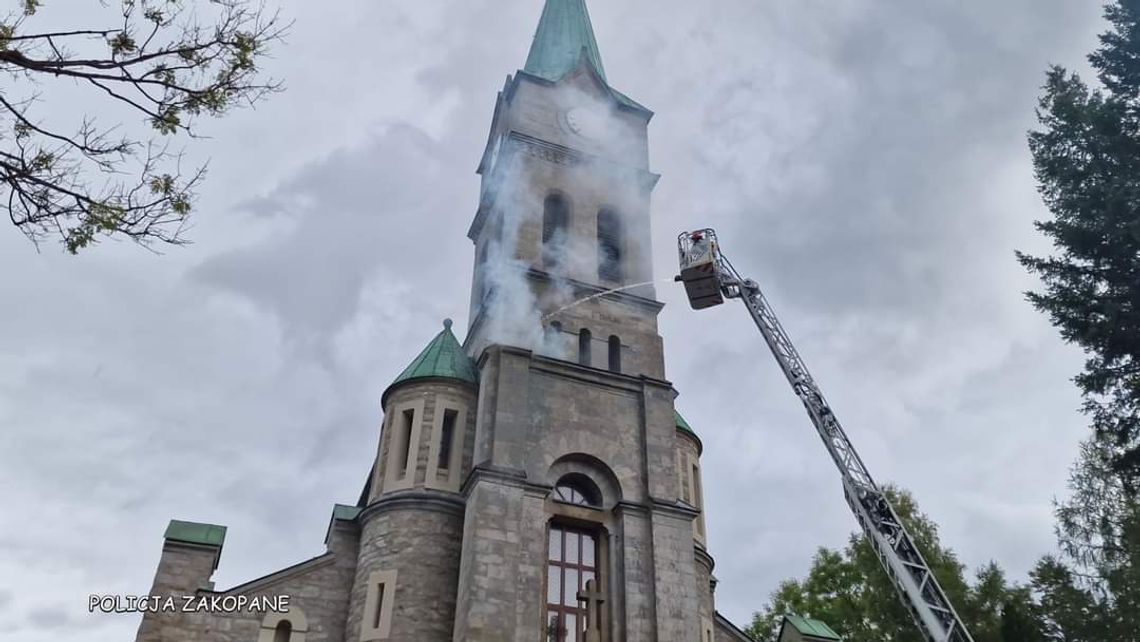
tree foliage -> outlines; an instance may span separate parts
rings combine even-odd
[[[1083,443],[1068,483],[1072,496],[1058,504],[1056,512],[1060,555],[1043,558],[1031,573],[1040,624],[1048,640],[1130,642],[1140,639],[1140,508],[1136,502],[1140,484],[1140,0],[1115,0],[1104,8],[1110,27],[1089,59],[1100,86],[1092,89],[1077,75],[1057,66],[1050,69],[1037,113],[1041,128],[1028,136],[1040,192],[1054,218],[1036,224],[1052,240],[1058,253],[1048,258],[1017,254],[1020,261],[1043,280],[1044,292],[1027,294],[1034,306],[1047,313],[1065,339],[1082,347],[1088,356],[1083,371],[1074,379],[1084,396],[1084,410],[1091,418],[1093,434]]]
[[[890,488],[889,497],[976,642],[1137,642],[1140,638],[1140,508],[1121,493],[1101,493],[1105,480],[1119,484],[1119,477],[1098,457],[1095,444],[1086,444],[1070,482],[1074,496],[1058,508],[1058,533],[1062,542],[1061,556],[1044,556],[1031,572],[1028,586],[1010,583],[997,563],[986,564],[968,582],[954,553],[939,543],[936,524],[920,512],[909,494]],[[754,619],[748,632],[758,641],[773,642],[785,613],[821,619],[841,634],[846,642],[924,642],[863,536],[852,536],[843,551],[819,549],[804,580],[785,580]]]
[[[1007,641],[1038,642],[1046,642],[1045,631],[1040,618],[1040,610],[1034,602],[1029,588],[1015,588],[1009,591],[1001,610],[1000,619],[999,639]]]
[[[1057,533],[1062,555],[1043,558],[1031,573],[1032,586],[1039,596],[1042,625],[1051,640],[1074,641],[1135,642],[1140,636],[1140,507],[1133,497],[1124,492],[1122,482],[1110,462],[1112,447],[1095,437],[1083,444],[1069,480],[1071,496],[1057,506]]]
[[[103,236],[124,236],[143,244],[184,242],[182,232],[205,168],[182,170],[180,153],[171,151],[167,142],[172,134],[194,135],[193,125],[198,116],[220,116],[239,104],[251,104],[279,87],[275,82],[260,78],[257,63],[284,33],[276,14],[268,15],[249,0],[105,0],[106,24],[36,29],[44,0],[19,0],[20,8],[0,22],[0,69],[10,79],[0,91],[0,184],[12,223],[34,242],[56,236],[72,254]],[[145,142],[118,125],[103,125],[88,112],[110,102],[140,117],[154,134]],[[82,92],[82,98],[65,104],[51,100],[51,119],[46,114],[44,92],[61,89]],[[57,115],[72,108],[74,121],[66,125]]]
[[[1116,0],[1104,9],[1110,26],[1089,60],[1102,87],[1090,88],[1079,76],[1059,67],[1051,67],[1037,113],[1042,129],[1030,133],[1029,142],[1040,192],[1053,217],[1035,226],[1055,243],[1056,255],[1043,258],[1018,252],[1019,261],[1042,279],[1044,291],[1027,293],[1030,303],[1048,315],[1064,339],[1082,347],[1088,356],[1083,372],[1076,377],[1094,432],[1083,444],[1069,481],[1071,496],[1056,506],[1059,555],[1043,557],[1030,573],[1029,586],[1010,584],[997,564],[988,564],[969,582],[952,551],[940,546],[935,525],[918,511],[909,495],[892,490],[891,500],[976,642],[1140,642],[1140,291],[1140,0]],[[847,642],[922,642],[864,538],[854,535],[842,552],[820,548],[805,579],[784,581],[752,623],[751,634],[758,640],[774,640],[776,627],[786,612],[819,618],[840,632]]]
[[[1055,512],[1057,520],[1056,531],[1062,554],[1071,562],[1082,581],[1102,593],[1107,589],[1106,582],[1111,571],[1126,562],[1130,552],[1127,548],[1127,527],[1135,508],[1135,501],[1125,492],[1122,481],[1113,468],[1111,460],[1113,449],[1105,441],[1094,437],[1082,443],[1077,460],[1071,471],[1068,484],[1070,496],[1058,504]]]
[[[1044,291],[1027,293],[1032,305],[1047,314],[1066,340],[1081,346],[1088,356],[1084,369],[1075,379],[1096,434],[1110,441],[1114,469],[1123,477],[1128,492],[1136,492],[1140,477],[1140,0],[1119,0],[1105,8],[1111,29],[1100,37],[1100,47],[1088,58],[1104,89],[1091,89],[1079,76],[1060,67],[1050,69],[1037,113],[1042,129],[1030,133],[1029,142],[1040,192],[1054,218],[1036,223],[1036,227],[1053,241],[1058,254],[1044,258],[1018,253],[1020,262],[1043,280]]]
[[[820,548],[805,579],[784,581],[761,611],[755,615],[749,633],[757,640],[774,640],[783,615],[792,613],[822,620],[840,633],[846,642],[924,642],[916,625],[904,607],[865,536],[853,534],[842,551]],[[889,487],[885,492],[950,600],[956,607],[977,642],[1024,642],[1019,638],[1003,638],[1003,627],[1033,628],[1034,619],[1027,625],[1020,613],[1030,611],[1032,602],[1025,589],[1009,585],[997,564],[986,565],[977,574],[972,584],[964,578],[964,568],[953,551],[941,545],[936,524],[921,512],[910,493]]]

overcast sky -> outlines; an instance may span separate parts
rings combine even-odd
[[[137,617],[86,614],[89,593],[141,594],[149,589],[169,518],[225,524],[230,528],[216,581],[223,589],[319,554],[332,504],[356,502],[379,435],[379,394],[450,316],[465,328],[473,249],[464,235],[478,201],[477,165],[502,79],[522,66],[541,10],[541,0],[281,0],[283,15],[296,25],[266,67],[289,88],[260,106],[202,126],[192,156],[212,161],[188,247],[155,255],[128,243],[106,242],[75,259],[46,244],[39,253],[11,226],[0,233],[0,640],[133,640]],[[1052,0],[715,0],[593,0],[590,8],[610,82],[657,113],[650,127],[651,166],[663,176],[653,198],[655,276],[675,272],[674,238],[683,229],[715,225],[735,266],[759,281],[876,478],[909,488],[971,570],[993,558],[1018,579],[1053,545],[1051,507],[1086,428],[1071,381],[1083,360],[1021,296],[1036,283],[1015,263],[1013,249],[1048,250],[1031,225],[1046,214],[1035,191],[1025,138],[1048,63],[1080,68],[1103,26],[1097,4]],[[805,574],[817,545],[841,546],[856,526],[843,501],[837,473],[747,315],[738,305],[693,313],[678,286],[661,286],[661,331],[679,408],[703,439],[707,516],[720,611],[743,626],[783,578]],[[42,24],[61,24],[73,0],[47,0]]]

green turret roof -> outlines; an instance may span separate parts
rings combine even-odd
[[[674,409],[674,418],[676,428],[687,434],[697,442],[698,451],[699,455],[703,450],[703,444],[699,437],[683,417]]]
[[[385,394],[397,385],[414,379],[437,378],[449,378],[471,383],[478,383],[478,373],[474,361],[466,354],[451,330],[452,322],[449,318],[443,322],[444,328],[396,379],[391,384]]]
[[[602,79],[606,78],[600,54],[584,0],[546,0],[542,15],[524,68],[526,72],[554,82],[560,80],[564,75],[577,68],[583,55]]]
[[[696,433],[695,432],[683,417],[675,409],[674,416],[676,427],[686,432],[692,433],[695,437]]]

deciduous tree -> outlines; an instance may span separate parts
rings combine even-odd
[[[0,22],[0,70],[8,76],[0,94],[0,201],[6,204],[12,223],[34,242],[54,236],[73,254],[103,236],[122,236],[143,244],[184,242],[182,231],[204,173],[203,168],[181,168],[181,153],[169,147],[169,137],[179,134],[193,135],[196,116],[221,116],[237,105],[253,103],[279,86],[260,76],[257,63],[284,33],[275,14],[267,14],[248,0],[105,0],[100,24],[76,24],[62,28],[38,26],[46,0],[20,0],[18,9]],[[94,114],[109,104],[120,105],[143,122],[151,134],[134,136],[131,123],[106,122]],[[61,91],[76,97],[65,102],[53,98]]]
[[[820,619],[839,632],[846,642],[925,642],[913,620],[903,605],[866,538],[860,534],[853,534],[842,552],[821,548],[814,558],[807,576],[801,580],[790,579],[783,582],[763,610],[755,615],[749,632],[756,640],[773,640],[783,615],[791,613]],[[978,642],[1013,642],[1002,637],[1003,613],[1007,603],[1016,602],[1020,607],[1026,598],[1025,590],[1009,585],[999,567],[992,563],[980,569],[972,586],[964,577],[964,568],[953,551],[941,544],[936,523],[920,512],[911,494],[894,488],[886,488],[886,493],[949,598]]]

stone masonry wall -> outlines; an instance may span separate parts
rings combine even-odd
[[[450,642],[455,609],[463,519],[461,502],[447,499],[444,493],[415,492],[415,496],[397,503],[379,502],[361,514],[362,530],[359,557],[347,622],[347,641],[359,641],[369,577],[375,571],[398,571],[394,592],[385,594],[385,598],[394,600],[390,642]]]
[[[330,541],[330,552],[299,565],[221,593],[207,591],[189,592],[200,597],[221,596],[274,597],[288,594],[290,609],[302,611],[308,625],[307,642],[345,642],[344,624],[355,560],[355,532],[346,533],[334,533],[341,541]],[[203,611],[194,613],[175,613],[145,614],[136,642],[257,642],[266,612],[220,613]],[[157,582],[151,594],[172,595],[181,604],[181,595],[186,595],[184,582],[200,574],[196,566],[165,552],[157,576],[163,579],[162,586]]]
[[[469,642],[531,642],[542,620],[537,607],[541,594],[541,575],[542,551],[520,545],[520,534],[537,527],[524,521],[524,515],[528,514],[523,485],[483,476],[476,481],[468,496],[464,530],[461,572],[458,579],[459,597],[455,618],[454,639]],[[527,606],[534,611],[533,624],[525,623]]]
[[[660,509],[653,512],[653,540],[656,586],[657,640],[699,640],[701,636],[699,611],[700,601],[697,591],[696,564],[693,554],[691,518],[681,515],[672,515]]]
[[[476,392],[469,386],[462,383],[443,380],[414,380],[394,388],[385,400],[385,416],[383,420],[371,493],[370,502],[375,501],[388,490],[384,483],[393,437],[402,418],[389,416],[393,409],[402,403],[423,400],[423,410],[417,418],[419,432],[413,476],[413,487],[423,488],[433,441],[440,437],[434,431],[437,400],[441,397],[456,401],[466,408],[465,424],[456,428],[463,430],[461,470],[460,479],[465,478],[472,466],[476,417]]]

